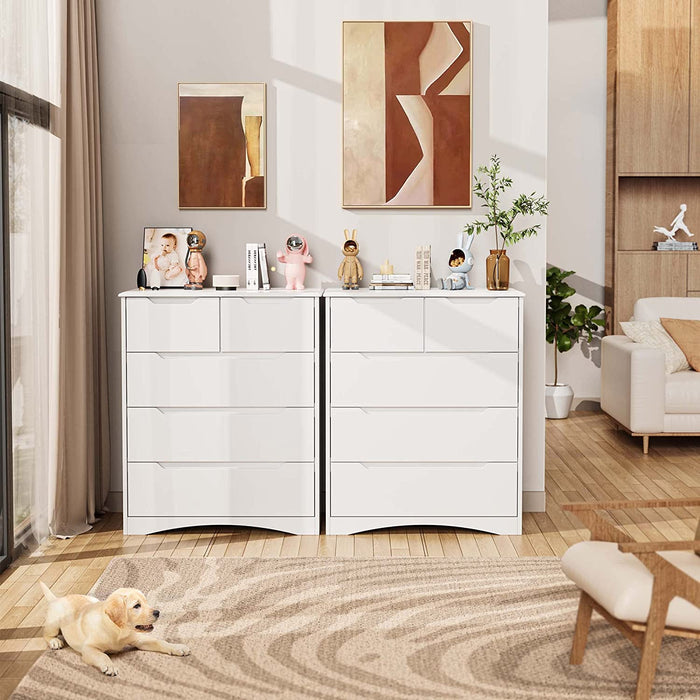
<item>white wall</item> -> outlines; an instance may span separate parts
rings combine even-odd
[[[97,0],[101,98],[110,380],[114,454],[112,490],[121,490],[119,443],[120,415],[119,309],[116,293],[134,286],[140,255],[142,228],[148,225],[191,225],[206,232],[210,273],[242,273],[245,241],[263,241],[274,251],[292,231],[307,236],[315,261],[306,277],[309,287],[335,282],[344,228],[358,228],[361,261],[369,274],[387,257],[398,270],[410,270],[416,244],[432,244],[435,273],[439,273],[459,230],[480,210],[416,211],[343,210],[340,205],[341,171],[341,21],[354,19],[403,20],[470,19],[474,21],[474,164],[481,164],[496,152],[515,181],[514,192],[544,192],[547,161],[547,0],[417,0],[400,3],[393,0],[271,0],[246,3],[229,0]],[[179,211],[177,205],[177,82],[265,81],[268,85],[268,207],[266,211]],[[543,408],[543,322],[545,232],[513,250],[512,285],[527,293],[525,327],[524,490],[544,491]],[[492,240],[483,237],[475,243],[475,284],[484,286],[484,261]]]
[[[605,149],[606,127],[606,39],[607,33],[606,0],[549,0],[549,102],[548,189],[551,204],[548,220],[547,263],[577,272],[569,281],[580,293],[571,298],[572,303],[603,306],[605,275]],[[600,396],[600,354],[599,341],[590,346],[584,342],[559,358],[560,381],[571,384],[575,393],[574,407],[588,400],[598,401]],[[553,364],[552,345],[547,345],[547,382],[553,382]]]

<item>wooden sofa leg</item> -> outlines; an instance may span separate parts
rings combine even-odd
[[[644,435],[643,438],[643,452],[644,454],[648,454],[649,450],[649,444],[650,436],[648,435]]]
[[[666,620],[670,599],[659,594],[656,589],[652,593],[652,600],[646,629],[643,640],[641,659],[638,673],[635,700],[650,700],[660,650],[663,639]],[[654,589],[662,588],[655,580]]]
[[[580,598],[576,623],[570,657],[570,664],[575,665],[580,665],[583,661],[591,619],[593,609],[590,597],[582,590]]]

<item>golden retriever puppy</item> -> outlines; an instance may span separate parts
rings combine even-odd
[[[82,655],[83,660],[107,675],[112,676],[118,674],[107,654],[118,652],[129,646],[144,650],[180,656],[190,655],[190,649],[182,644],[174,644],[149,636],[161,612],[148,606],[144,594],[137,589],[123,588],[116,590],[104,601],[85,595],[71,595],[57,598],[44,583],[39,582],[45,597],[49,602],[43,637],[51,649],[60,649],[65,643]]]

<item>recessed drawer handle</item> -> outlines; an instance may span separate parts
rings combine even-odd
[[[460,303],[475,304],[490,304],[496,302],[507,301],[511,298],[496,298],[459,296],[447,297],[446,295],[445,299],[451,303],[460,304]]]
[[[287,354],[293,354],[280,352],[276,353],[255,353],[251,352],[247,353],[223,352],[215,356],[236,360],[252,361],[267,360],[277,360]],[[173,359],[195,357],[193,358],[212,357],[212,353],[203,351],[186,351],[182,352],[156,352],[155,354],[162,359]]]
[[[399,297],[379,297],[375,298],[367,297],[346,297],[358,304],[369,304],[398,302],[413,301],[420,300],[420,298],[413,296],[403,296]]]
[[[240,301],[247,304],[286,304],[290,302],[301,302],[308,301],[308,298],[296,298],[290,295],[290,297],[264,297],[260,298],[250,297],[240,297],[235,300]]]
[[[283,463],[261,463],[253,465],[249,464],[223,463],[199,463],[195,464],[189,463],[155,462],[157,466],[164,470],[191,469],[211,469],[242,470],[256,470],[275,471],[280,469],[286,465]]]
[[[238,409],[226,407],[208,407],[204,408],[195,406],[196,407],[151,407],[163,414],[189,412],[195,411],[198,413],[225,413],[233,415],[274,415],[282,412],[288,410],[288,407],[252,408],[244,408]]]
[[[359,410],[367,414],[384,412],[411,413],[419,412],[428,414],[435,413],[442,413],[447,412],[451,413],[458,412],[482,413],[494,407],[402,407],[358,407],[350,410]]]
[[[147,297],[150,302],[154,304],[168,304],[187,305],[195,303],[204,299],[200,298],[172,297]]]

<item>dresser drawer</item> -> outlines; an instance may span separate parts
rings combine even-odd
[[[313,298],[275,297],[265,298],[239,297],[241,298],[222,298],[221,303],[221,348],[223,352],[248,351],[258,351],[267,352],[282,351],[291,352],[295,351],[314,352],[314,331],[315,303]]]
[[[347,353],[332,353],[331,358],[331,405],[341,407],[404,407],[487,407],[518,406],[518,357],[516,353],[466,353],[444,354],[379,353],[375,354]]]
[[[314,463],[210,464],[197,464],[138,462],[128,464],[128,516],[196,516],[219,517],[242,516],[257,517],[314,516]]]
[[[438,463],[398,464],[347,462],[333,462],[330,467],[331,516],[398,516],[421,517],[498,516],[516,516],[518,511],[518,487],[517,462],[442,464]]]
[[[425,300],[425,348],[426,352],[463,351],[517,352],[518,348],[519,321],[518,316],[518,298],[499,298],[454,296],[443,298],[431,298]]]
[[[127,358],[127,405],[133,407],[313,407],[315,391],[314,356],[310,353],[254,353],[197,355],[186,354],[128,353]]]
[[[126,347],[129,352],[171,352],[175,351],[214,352],[219,351],[219,300],[207,298],[167,297],[130,298],[126,300]]]
[[[423,298],[375,298],[359,297],[357,298],[332,298],[331,303],[330,326],[331,347],[332,351],[351,352],[423,352]]]
[[[130,408],[127,410],[128,462],[218,462],[241,461],[281,462],[305,462],[314,460],[314,408],[262,409],[182,409]]]
[[[517,461],[518,454],[517,408],[457,409],[399,409],[331,408],[331,461],[385,462],[401,461],[412,462]]]

